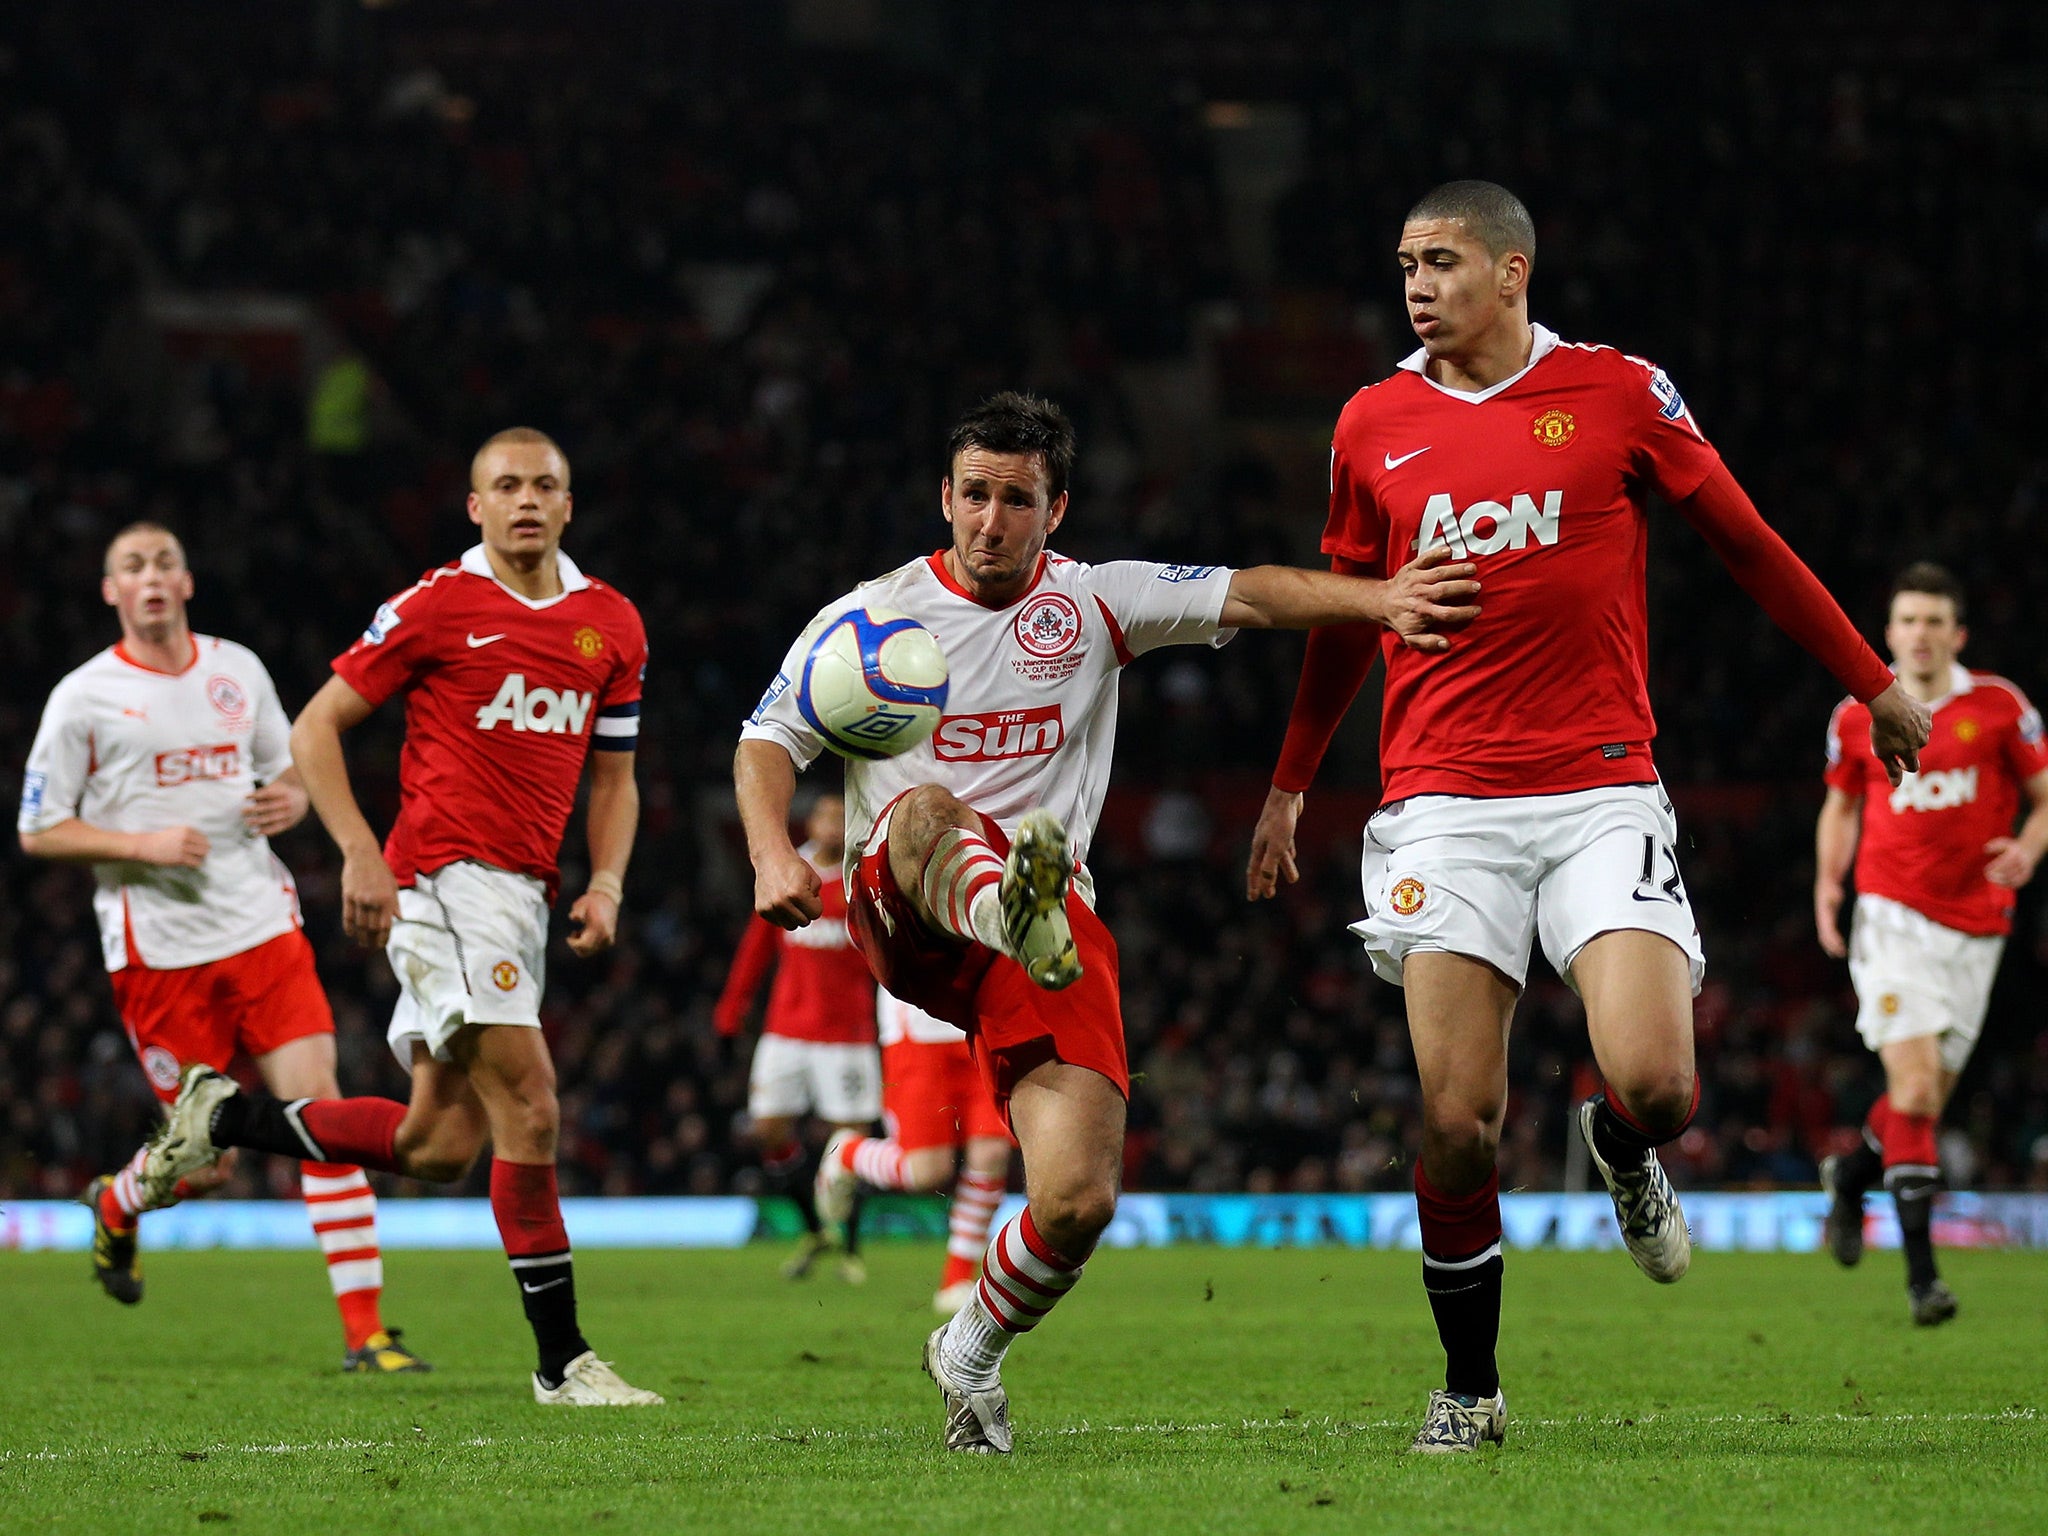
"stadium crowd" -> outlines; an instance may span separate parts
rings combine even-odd
[[[1316,459],[1342,396],[1210,399],[1202,433],[1161,434],[1147,381],[1213,367],[1235,331],[1390,364],[1404,349],[1389,245],[1407,200],[1443,175],[1486,174],[1516,187],[1538,216],[1537,319],[1663,362],[1759,504],[1873,634],[1889,574],[1914,557],[1947,560],[1972,587],[1968,657],[2048,696],[2036,601],[2048,588],[2048,461],[2031,418],[2048,366],[2041,290],[2008,274],[2048,249],[2048,97],[2005,66],[2042,22],[2019,5],[1926,16],[1905,6],[1816,5],[1727,29],[1598,4],[1551,8],[1608,38],[1605,68],[1558,86],[1541,71],[1541,29],[1484,53],[1453,125],[1396,6],[968,6],[901,36],[807,35],[794,19],[834,6],[581,7],[294,7],[296,27],[182,1],[135,14],[96,3],[15,13],[0,34],[0,189],[12,238],[0,260],[0,776],[14,780],[50,685],[114,634],[95,590],[106,537],[144,515],[185,533],[198,579],[194,624],[252,645],[296,708],[382,598],[471,542],[460,509],[468,450],[513,421],[556,432],[575,465],[574,556],[639,602],[653,642],[639,767],[646,807],[620,950],[600,966],[552,957],[550,1039],[562,1073],[564,1192],[716,1193],[753,1187],[741,1135],[746,1059],[707,1017],[749,902],[726,776],[736,726],[820,598],[937,544],[938,444],[958,407],[1015,383],[1062,400],[1083,440],[1068,554],[1243,562],[1316,559]],[[1288,707],[1299,644],[1266,635],[1128,675],[1118,784],[1096,865],[1121,948],[1135,1087],[1127,1182],[1147,1189],[1406,1189],[1417,1137],[1413,1067],[1399,1009],[1343,929],[1356,913],[1355,818],[1325,817],[1299,888],[1272,907],[1243,901],[1242,850]],[[1752,608],[1686,529],[1657,528],[1651,578],[1660,763],[1691,839],[1683,855],[1711,966],[1699,1009],[1703,1113],[1668,1162],[1680,1184],[1799,1184],[1856,1126],[1880,1079],[1854,1034],[1847,976],[1814,945],[1808,888],[1828,681]],[[66,1196],[125,1157],[153,1110],[101,979],[84,872],[11,857],[0,883],[0,1196]],[[2048,1186],[2048,927],[2031,892],[1943,1151],[1960,1183]],[[1572,995],[1545,973],[1517,1022],[1502,1187],[1557,1188],[1588,1051]],[[345,1085],[403,1092],[381,1038],[395,990],[384,964],[340,939],[334,853],[312,825],[283,838],[338,1016]],[[1303,135],[1284,191],[1251,205],[1227,165],[1242,101],[1278,104]],[[1311,800],[1370,805],[1373,739],[1365,700]],[[389,816],[397,720],[351,738],[359,781]]]

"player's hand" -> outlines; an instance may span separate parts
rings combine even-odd
[[[792,848],[764,860],[756,869],[755,912],[784,930],[796,930],[822,915],[821,880],[811,865]]]
[[[384,948],[397,914],[398,896],[397,884],[380,850],[373,846],[345,856],[341,879],[344,932],[351,940],[370,948]]]
[[[603,891],[588,890],[572,904],[568,917],[571,930],[566,941],[571,953],[587,959],[611,947],[616,942],[619,914],[619,903]]]
[[[1469,562],[1455,562],[1452,552],[1442,545],[1421,552],[1384,584],[1382,598],[1386,611],[1382,622],[1411,648],[1428,652],[1448,651],[1452,643],[1441,631],[1461,627],[1476,618],[1482,610],[1472,601],[1480,592],[1476,565]]]
[[[1919,768],[1919,749],[1930,740],[1932,725],[1931,711],[1910,696],[1896,681],[1870,702],[1872,750],[1886,771],[1890,784],[1897,788],[1906,772],[1917,772]]]
[[[1282,879],[1289,884],[1297,882],[1299,877],[1296,855],[1295,830],[1304,800],[1303,795],[1270,788],[1255,829],[1247,873],[1247,900],[1254,901],[1275,897]]]
[[[198,868],[203,864],[210,850],[210,842],[204,834],[194,828],[179,826],[137,835],[133,857],[138,862],[165,867]]]
[[[1983,851],[1992,857],[1985,870],[1986,879],[1996,885],[2015,890],[2025,886],[2034,874],[2041,856],[2014,837],[2002,836],[1988,840]]]
[[[278,835],[298,824],[307,814],[309,803],[305,788],[294,778],[285,778],[258,787],[244,800],[242,814],[244,823],[252,833],[268,837]]]
[[[1839,914],[1845,898],[1844,886],[1838,881],[1817,881],[1814,893],[1814,909],[1816,926],[1820,944],[1825,953],[1836,959],[1845,959],[1849,950],[1839,927]]]

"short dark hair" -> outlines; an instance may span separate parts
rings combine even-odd
[[[1038,454],[1046,469],[1049,500],[1055,500],[1066,491],[1075,459],[1075,431],[1063,410],[1054,402],[1018,391],[1001,391],[972,407],[954,427],[948,439],[947,474],[960,453],[973,446],[994,453]]]
[[[476,486],[478,470],[485,455],[493,448],[502,444],[525,445],[539,445],[551,449],[562,462],[564,470],[564,488],[569,484],[569,466],[566,454],[551,436],[535,427],[515,426],[497,431],[477,448],[472,457],[470,468],[470,483],[473,490]]]
[[[189,566],[189,561],[182,541],[177,532],[158,520],[145,518],[133,521],[122,527],[110,538],[103,552],[103,571],[111,574],[111,558],[114,548],[124,539],[133,535],[149,533],[161,534],[169,538],[177,547],[180,560]]]
[[[1523,252],[1533,262],[1536,235],[1531,215],[1518,197],[1498,184],[1482,180],[1456,180],[1434,187],[1407,212],[1406,223],[1428,220],[1454,220],[1460,223],[1497,258],[1511,250]]]
[[[1965,597],[1962,583],[1949,569],[1933,561],[1916,561],[1902,570],[1892,583],[1890,597],[1894,598],[1902,593],[1913,593],[1947,598],[1952,604],[1956,621],[1961,623],[1965,616]]]

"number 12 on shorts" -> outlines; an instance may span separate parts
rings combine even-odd
[[[1645,834],[1643,838],[1643,861],[1638,883],[1632,894],[1636,901],[1668,901],[1675,905],[1684,905],[1685,898],[1674,848],[1668,845],[1660,845],[1652,834]],[[1660,860],[1669,872],[1668,877],[1659,882],[1657,875]]]

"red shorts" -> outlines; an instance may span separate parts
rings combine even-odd
[[[116,1006],[153,1091],[167,1104],[176,1098],[182,1068],[200,1062],[225,1072],[238,1050],[256,1058],[300,1037],[335,1032],[330,1006],[315,970],[313,952],[302,931],[295,930],[230,957],[190,967],[157,971],[131,963],[110,975]]]
[[[882,1048],[884,1114],[893,1138],[909,1153],[932,1147],[955,1147],[977,1138],[1008,1138],[1009,1131],[990,1094],[967,1043],[903,1040]]]
[[[894,879],[884,835],[860,861],[849,900],[849,926],[878,983],[899,998],[965,1030],[995,1102],[1006,1118],[1013,1086],[1036,1067],[1052,1060],[1096,1070],[1128,1097],[1129,1079],[1121,1012],[1116,944],[1102,920],[1076,895],[1070,893],[1066,909],[1084,975],[1070,987],[1054,993],[1035,986],[1017,962],[982,945],[931,932]],[[996,823],[983,815],[983,835],[1000,855],[1008,853],[1009,840]]]

